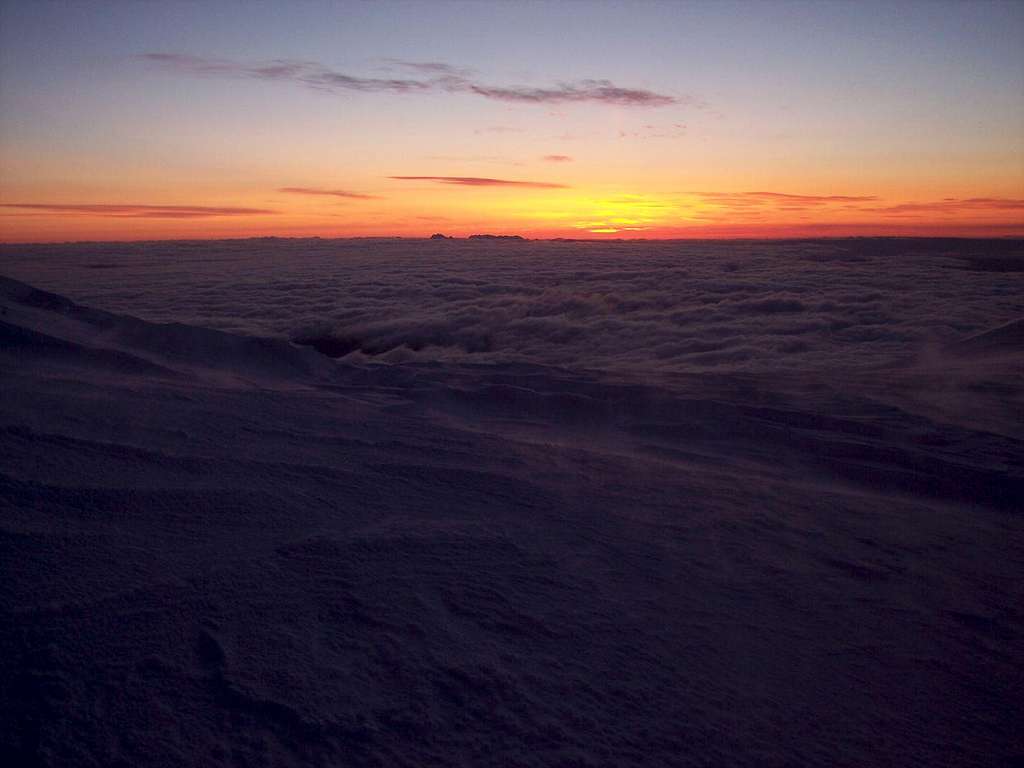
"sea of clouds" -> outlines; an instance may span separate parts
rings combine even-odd
[[[261,239],[255,240],[85,244],[7,245],[0,252],[0,272],[86,304],[159,322],[185,322],[234,332],[290,338],[352,360],[499,362],[512,361],[633,373],[704,371],[760,371],[871,366],[919,356],[950,342],[1024,316],[1024,248],[1020,241],[863,239],[805,241],[585,242],[376,239]]]

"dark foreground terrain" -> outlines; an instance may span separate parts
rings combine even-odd
[[[938,344],[926,358],[839,371],[727,370],[645,378],[520,362],[411,360],[398,365],[333,360],[292,343],[101,312],[5,278],[0,283],[0,747],[3,765],[218,765],[545,766],[1020,765],[1024,757],[1024,450],[1021,324],[1012,320]]]

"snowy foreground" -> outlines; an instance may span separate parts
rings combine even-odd
[[[383,303],[367,297],[371,266],[353,256],[327,275],[329,242],[312,271],[334,287],[334,311],[263,300],[282,287],[271,266],[301,244],[286,242],[234,261],[221,254],[224,285],[174,251],[174,269],[140,244],[100,260],[101,246],[7,247],[0,269],[75,300],[0,278],[0,763],[6,765],[856,766],[1019,765],[1024,756],[1024,337],[1020,249],[940,244],[879,276],[869,242],[845,261],[825,244],[810,244],[779,268],[754,245],[724,267],[695,261],[673,289],[628,266],[589,268],[606,292],[580,290],[583,259],[543,277],[544,252],[529,275],[509,283],[507,245],[419,244],[420,271],[442,261],[456,294],[442,300],[406,268],[378,281]],[[716,351],[747,351],[715,359],[682,338],[697,325],[693,338],[741,339]],[[298,333],[336,340],[336,360],[290,342]],[[491,266],[467,294],[458,269],[475,258]],[[248,317],[228,300],[234,291],[262,297]],[[433,330],[435,341],[387,342],[415,327]],[[463,323],[441,328],[429,318],[451,317],[459,301]],[[494,297],[512,292],[518,303],[501,311]],[[664,334],[645,348],[643,322]],[[711,302],[712,284],[737,287]]]

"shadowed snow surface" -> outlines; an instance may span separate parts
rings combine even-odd
[[[47,290],[0,279],[0,748],[11,765],[700,765],[1012,765],[1024,755],[1024,579],[1021,273],[975,267],[987,257],[1015,264],[1014,242],[876,241],[716,244],[247,241],[231,243],[4,247],[3,271]],[[337,340],[337,360],[288,342],[301,333]]]

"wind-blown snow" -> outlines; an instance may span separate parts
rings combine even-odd
[[[1024,615],[1021,610],[1024,545],[1024,363],[1019,242],[882,240],[785,243],[489,243],[397,241],[297,241],[4,247],[0,271],[36,286],[0,278],[0,749],[11,764],[70,765],[1011,765],[1024,754]],[[338,360],[288,341],[333,338]]]

